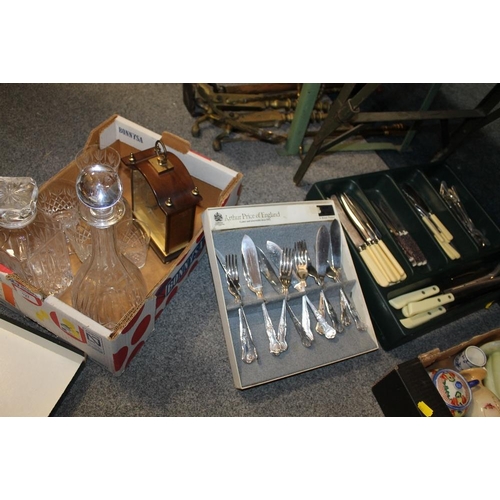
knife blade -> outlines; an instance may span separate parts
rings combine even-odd
[[[242,239],[241,248],[243,262],[242,263],[245,277],[249,289],[254,292],[261,301],[261,307],[263,315],[266,333],[269,341],[269,349],[272,355],[278,355],[282,352],[269,314],[266,305],[263,292],[263,288],[257,250],[253,241],[248,235],[244,235]]]
[[[329,254],[330,246],[330,239],[328,231],[325,225],[321,225],[317,232],[316,239],[316,245],[315,249],[316,253],[316,269],[318,274],[321,281],[323,281],[327,271]]]
[[[336,195],[332,195],[331,199],[334,205],[335,211],[343,227],[349,238],[378,285],[382,287],[388,287],[390,282],[381,270],[365,242],[344,211]]]
[[[256,247],[252,239],[248,235],[244,235],[242,241],[241,249],[245,264],[247,273],[246,274],[249,288],[256,294],[258,298],[263,299],[263,289],[259,265],[257,251]]]
[[[283,288],[280,280],[274,267],[268,259],[263,250],[259,247],[257,247],[258,257],[260,266],[260,270],[262,274],[267,280],[278,294],[283,294]]]
[[[341,270],[342,266],[342,258],[341,247],[342,245],[340,224],[338,219],[334,219],[331,224],[330,229],[331,256],[331,263],[337,271]]]

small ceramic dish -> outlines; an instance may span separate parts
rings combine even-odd
[[[432,379],[434,384],[453,416],[462,416],[466,413],[467,409],[471,403],[472,397],[471,389],[463,376],[459,373],[450,369],[441,369],[432,374]]]

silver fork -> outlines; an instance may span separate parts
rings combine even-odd
[[[295,274],[299,280],[295,287],[298,291],[303,292],[302,301],[302,325],[309,339],[314,339],[314,337],[311,328],[308,305],[308,298],[306,292],[307,283],[306,281],[309,274],[307,268],[307,264],[303,258],[299,243],[294,244],[293,254],[295,270]]]
[[[278,330],[277,333],[277,339],[279,343],[282,352],[288,349],[288,345],[286,341],[287,325],[286,315],[287,297],[287,292],[288,288],[285,288],[282,278],[282,271],[281,271],[283,263],[283,254],[280,263],[280,280],[282,284],[282,292],[284,297],[283,299]]]
[[[301,242],[297,242],[294,247],[294,261],[297,275],[301,283],[301,287],[304,292],[303,298],[313,313],[320,327],[326,338],[333,339],[336,335],[336,330],[331,326],[330,326],[326,320],[312,303],[305,292],[305,289],[307,285],[306,280],[309,275],[308,266],[308,259],[307,250]]]
[[[350,325],[349,314],[353,319],[357,329],[360,331],[367,331],[367,326],[362,321],[356,308],[353,302],[344,289],[342,273],[342,269],[334,267],[333,260],[329,264],[329,269],[326,274],[337,283],[340,284],[339,295],[340,293],[341,313],[341,319],[344,326],[348,327]]]
[[[314,339],[311,331],[310,337],[307,332],[303,327],[288,303],[288,293],[291,282],[293,267],[293,249],[285,247],[282,251],[279,268],[280,280],[282,284],[283,292],[287,309],[290,315],[296,330],[300,336],[302,344],[306,347],[310,347]],[[307,318],[308,323],[310,322],[308,316]]]
[[[258,359],[258,355],[244,310],[240,289],[239,275],[237,263],[237,256],[234,254],[228,254],[225,259],[225,266],[226,278],[229,291],[239,305],[238,309],[239,321],[239,326],[241,349],[241,358],[245,363],[249,364]]]
[[[307,249],[307,244],[303,239],[299,244],[307,262],[307,269],[309,274],[320,288],[320,298],[318,308],[319,313],[326,319],[325,314],[325,310],[329,317],[333,328],[337,333],[341,333],[343,330],[343,325],[339,320],[335,311],[331,303],[326,296],[324,292],[324,276],[321,276],[313,265]],[[316,331],[321,334],[324,334],[322,326],[319,322],[316,326]]]

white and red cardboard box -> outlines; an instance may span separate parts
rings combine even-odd
[[[113,332],[71,307],[70,291],[68,290],[59,297],[43,295],[40,291],[25,283],[7,269],[0,267],[0,298],[6,305],[14,308],[52,333],[84,352],[92,359],[116,375],[121,374],[142,347],[154,328],[156,320],[168,304],[182,282],[195,268],[206,247],[201,217],[206,208],[237,204],[243,175],[192,151],[186,141],[165,132],[161,135],[151,131],[118,115],[114,115],[91,132],[86,145],[97,144],[102,148],[111,146],[118,150],[122,157],[130,153],[153,147],[158,139],[162,139],[168,149],[181,159],[198,187],[203,200],[197,209],[193,239],[177,259],[165,264],[158,258],[153,250],[149,249],[147,262],[142,270],[149,292],[144,302],[126,315]],[[75,181],[79,170],[73,161],[39,189],[50,189],[50,184],[58,179]],[[124,196],[130,203],[130,172],[121,165],[120,173],[124,186]],[[79,265],[77,259],[73,256],[74,273]]]

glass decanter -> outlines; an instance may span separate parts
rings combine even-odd
[[[122,198],[123,189],[116,166],[106,165],[102,158],[99,163],[90,162],[82,168],[76,182],[77,195],[81,203],[79,208],[81,217],[88,223],[91,229],[91,252],[75,276],[72,291],[72,299],[73,307],[102,325],[113,330],[129,311],[143,302],[147,292],[145,281],[139,269],[118,251],[115,224],[122,218],[125,211],[125,205]]]
[[[71,284],[73,278],[67,245],[65,236],[59,223],[48,215],[37,210],[38,188],[36,181],[29,177],[0,177],[0,263],[19,275],[23,280],[41,290],[45,295],[60,294]]]

